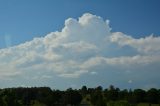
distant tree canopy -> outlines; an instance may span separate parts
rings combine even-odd
[[[78,106],[81,104],[82,100],[85,100],[87,96],[90,103],[94,106],[106,106],[109,104],[113,106],[132,106],[139,103],[143,102],[152,104],[156,104],[160,103],[160,89],[158,89],[152,88],[146,91],[146,90],[141,89],[127,90],[128,89],[121,90],[112,85],[108,88],[104,89],[100,86],[99,86],[95,88],[88,88],[84,86],[80,89],[74,89],[70,88],[64,91],[57,90],[53,90],[48,87],[42,87],[22,88],[23,87],[15,88],[10,88],[0,89],[0,106],[34,106],[34,104],[39,103],[43,104],[43,106],[69,106],[67,105],[74,106]]]

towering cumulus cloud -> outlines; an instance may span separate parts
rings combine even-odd
[[[77,79],[82,80],[82,76],[83,77],[87,75],[89,79],[96,76],[104,76],[101,78],[105,78],[106,82],[112,80],[114,83],[119,82],[123,83],[128,82],[140,82],[136,84],[143,84],[143,86],[148,86],[152,85],[156,86],[160,86],[160,83],[158,83],[157,78],[160,77],[160,73],[158,69],[160,69],[160,37],[148,36],[142,38],[136,39],[132,36],[127,35],[121,32],[112,32],[108,20],[104,21],[101,17],[87,13],[85,13],[78,19],[68,18],[65,22],[64,28],[60,31],[50,33],[44,37],[39,38],[35,38],[31,41],[29,41],[19,45],[3,49],[0,50],[0,79],[8,82],[12,80],[16,82],[25,84],[27,80],[31,81],[33,83],[37,80],[49,80],[54,82],[64,79],[64,84],[66,79]],[[100,80],[96,79],[95,83],[105,83],[105,81]],[[111,72],[113,77],[108,77]],[[117,78],[117,74],[119,77]]]

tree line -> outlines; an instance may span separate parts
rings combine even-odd
[[[92,105],[93,106],[135,106],[139,103],[147,103],[151,105],[152,104],[160,104],[160,89],[152,88],[148,90],[138,89],[131,90],[125,89],[121,90],[111,85],[109,88],[104,89],[100,86],[93,88],[88,88],[84,86],[80,89],[74,89],[70,88],[64,91],[52,89],[48,87],[36,87],[26,88],[22,87],[16,88],[10,88],[0,89],[0,106],[37,106],[34,104],[40,104],[44,106],[69,106],[67,105],[74,106],[78,106],[83,102],[87,103],[89,105],[88,106]]]
[[[152,88],[148,90],[139,89],[129,90],[125,89],[121,90],[119,88],[115,88],[115,87],[111,85],[109,88],[102,90],[104,89],[100,86],[96,88],[88,88],[88,90],[86,86],[83,86],[81,90],[86,93],[81,93],[86,95],[89,94],[90,96],[90,100],[93,105],[94,106],[107,106],[107,103],[110,106],[137,106],[137,104],[142,103],[147,103],[151,106],[151,104],[160,104],[160,89]]]

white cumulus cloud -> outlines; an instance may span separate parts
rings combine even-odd
[[[35,38],[32,40],[19,45],[3,49],[0,49],[0,79],[6,79],[10,77],[14,79],[19,78],[22,76],[26,76],[33,79],[41,77],[48,79],[51,79],[51,75],[56,76],[60,78],[79,78],[83,75],[88,74],[88,75],[92,74],[93,75],[105,70],[112,71],[111,69],[113,68],[117,70],[123,68],[125,73],[125,70],[137,70],[137,67],[143,68],[147,70],[150,66],[158,67],[160,64],[160,37],[146,36],[145,38],[141,38],[137,39],[129,35],[124,34],[121,32],[112,32],[108,20],[104,20],[99,16],[93,15],[89,13],[86,13],[77,19],[69,18],[65,21],[64,28],[60,31],[52,32],[43,37],[39,38]],[[133,54],[123,54],[124,46],[128,46],[128,48],[138,51]],[[120,51],[116,50],[113,51],[109,51],[120,46]],[[154,67],[152,71],[159,69],[155,68]],[[35,73],[42,73],[38,75]],[[112,54],[107,54],[110,52]],[[122,53],[118,53],[121,51]],[[131,82],[129,79],[129,83]]]
[[[153,37],[153,35],[148,36],[144,38],[142,38],[136,39],[128,35],[124,34],[121,32],[114,32],[116,33],[112,33],[112,35],[110,37],[111,42],[114,42],[120,45],[121,46],[125,46],[127,45],[132,47],[136,49],[140,52],[148,54],[155,54],[155,53],[157,54],[158,53],[159,55],[160,51],[160,47],[159,45],[160,41],[160,37]]]

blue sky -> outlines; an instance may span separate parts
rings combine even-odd
[[[12,45],[16,45],[32,39],[36,36],[45,36],[48,32],[52,32],[58,30],[58,31],[62,29],[64,25],[64,20],[70,17],[76,18],[87,12],[100,16],[111,21],[111,25],[114,31],[121,31],[126,33],[137,37],[141,36],[145,36],[153,33],[158,36],[160,32],[159,30],[160,24],[159,18],[160,19],[159,11],[160,9],[159,4],[160,4],[159,0],[153,0],[155,1],[147,0],[124,0],[120,1],[114,0],[100,0],[102,1],[94,0],[39,0],[11,0],[13,1],[7,0],[0,0],[0,16],[1,14],[0,21],[0,47],[2,48],[6,47],[5,40],[5,35],[11,36]]]
[[[123,0],[119,1],[115,0],[42,0],[0,0],[0,77],[0,87],[31,86],[48,86],[63,89],[70,87],[78,88],[85,84],[90,87],[94,87],[100,85],[107,87],[111,84],[113,84],[121,88],[143,88],[145,89],[153,87],[160,87],[160,83],[158,81],[160,77],[160,49],[158,45],[160,44],[160,20],[159,8],[160,0]]]

